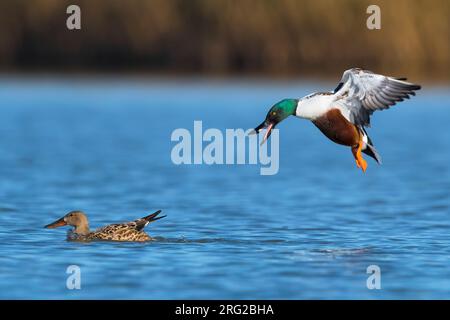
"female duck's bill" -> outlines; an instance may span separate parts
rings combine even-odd
[[[45,228],[51,229],[63,226],[66,226],[67,224],[65,217],[63,217],[45,226]]]

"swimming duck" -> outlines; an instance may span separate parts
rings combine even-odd
[[[386,109],[401,101],[415,94],[414,90],[419,90],[421,86],[407,82],[405,78],[396,78],[382,75],[358,68],[352,68],[344,72],[341,80],[335,90],[331,92],[320,92],[311,94],[300,99],[284,99],[271,107],[263,123],[256,127],[252,133],[258,133],[263,129],[267,129],[263,139],[263,143],[267,140],[276,125],[291,115],[310,120],[323,134],[335,143],[350,147],[357,166],[365,172],[367,167],[367,162],[363,159],[361,152],[366,154],[375,159],[377,163],[381,164],[381,159],[364,127],[370,127],[370,117],[374,111]]]
[[[152,238],[142,230],[149,224],[166,216],[157,217],[161,211],[160,209],[154,213],[140,219],[126,223],[108,225],[91,232],[89,229],[89,225],[87,217],[83,211],[72,211],[68,213],[63,217],[45,226],[45,228],[54,228],[68,225],[75,227],[69,231],[67,239],[70,241],[91,241],[95,240],[116,241],[122,241],[141,242],[153,240]]]

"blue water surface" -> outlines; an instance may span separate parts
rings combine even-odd
[[[369,167],[365,174],[357,169],[349,149],[329,142],[311,123],[293,117],[280,124],[280,167],[277,175],[260,176],[260,165],[173,165],[171,133],[178,128],[193,129],[194,120],[203,120],[203,128],[250,128],[259,124],[272,104],[284,97],[300,97],[311,92],[333,89],[333,83],[290,81],[187,79],[165,79],[57,77],[2,77],[0,83],[0,298],[68,299],[392,299],[450,298],[450,93],[448,87],[425,86],[414,98],[373,116],[370,134],[384,161],[381,167],[368,158]],[[85,210],[93,228],[111,223],[133,220],[161,208],[167,217],[149,226],[146,230],[157,239],[150,243],[75,243],[66,241],[64,228],[49,230],[42,227],[73,209]],[[70,264],[81,267],[81,290],[68,290],[66,269]],[[381,290],[369,290],[366,285],[369,265],[378,265],[381,271]]]

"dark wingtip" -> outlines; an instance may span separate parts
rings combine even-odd
[[[396,84],[399,86],[399,89],[415,90],[419,90],[421,89],[421,85],[419,85],[407,82],[406,83],[407,79],[406,77],[397,77],[393,79],[400,81],[404,81]]]
[[[333,93],[335,93],[341,89],[343,85],[343,82],[340,82],[337,86],[333,91]]]

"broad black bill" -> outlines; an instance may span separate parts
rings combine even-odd
[[[255,130],[249,133],[250,134],[256,134],[260,132],[261,130],[266,129],[268,129],[267,130],[261,143],[262,146],[267,140],[270,137],[272,130],[275,126],[275,124],[266,120],[263,122],[254,129]]]
[[[265,121],[264,121],[254,129],[254,133],[259,133],[260,131],[268,126],[267,123],[266,119]]]

